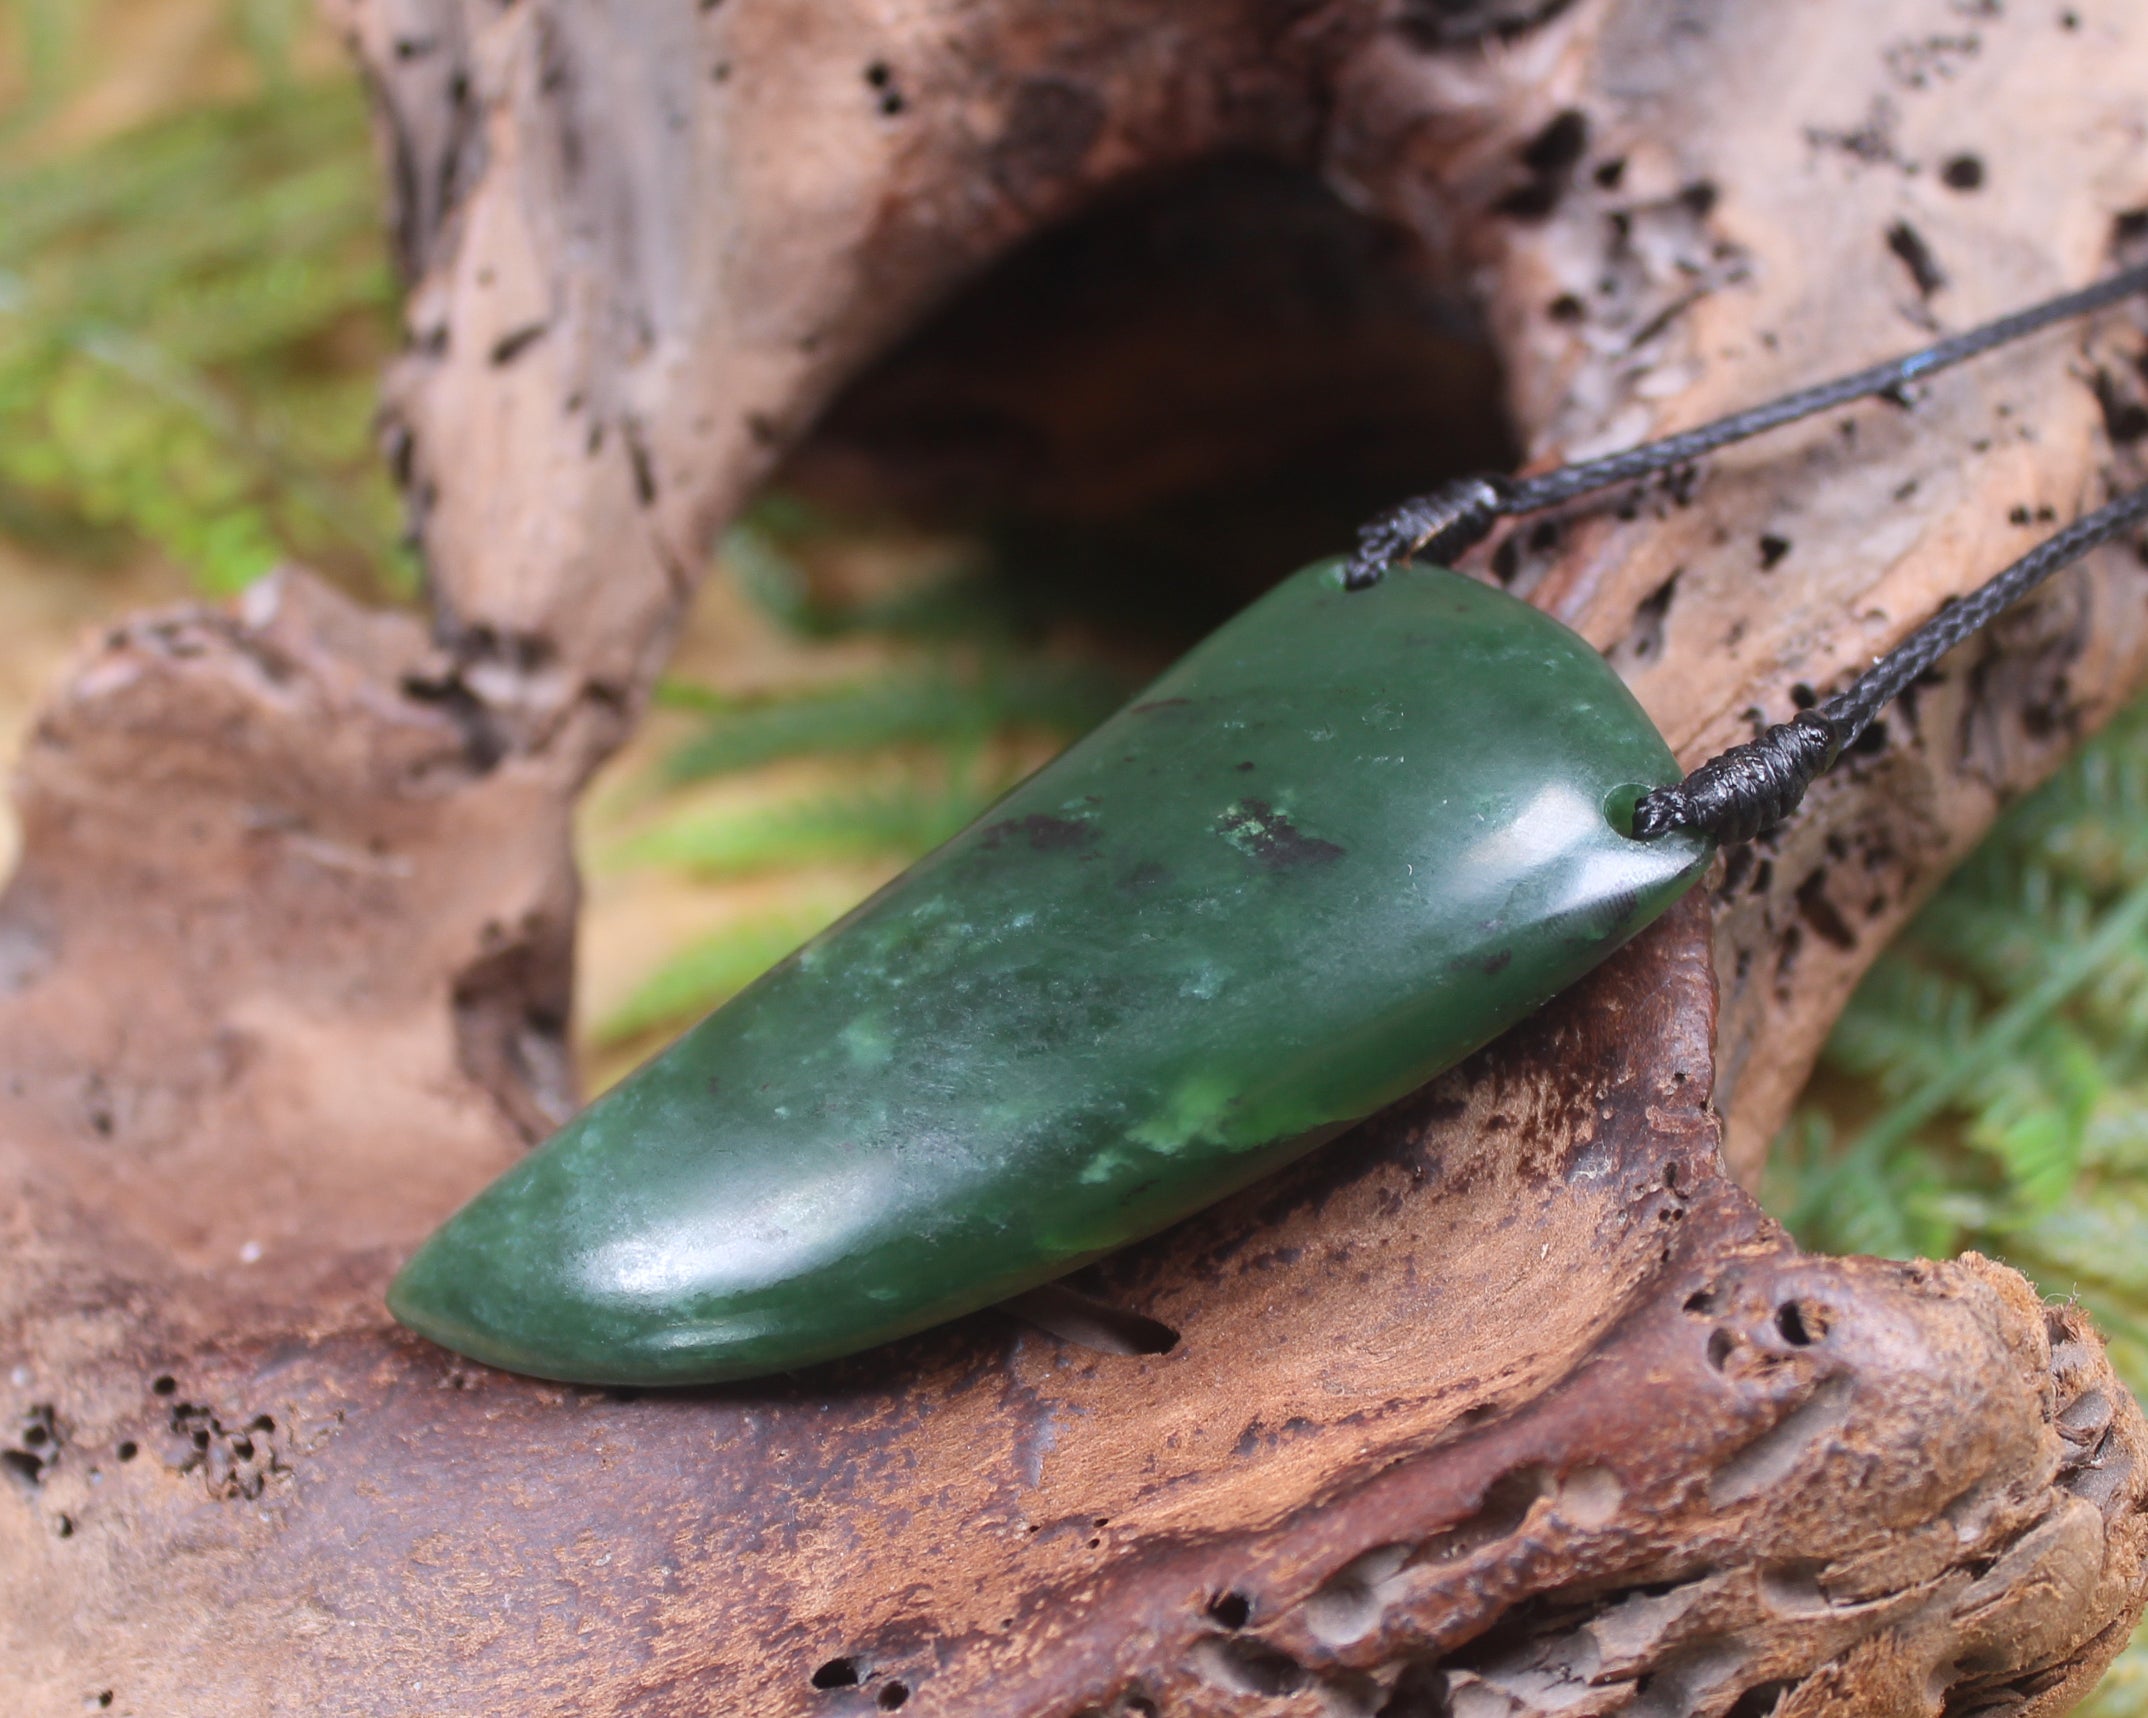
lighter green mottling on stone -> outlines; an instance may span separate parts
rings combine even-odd
[[[405,1268],[390,1295],[399,1318],[461,1352],[517,1370],[593,1383],[683,1383],[753,1376],[853,1351],[1006,1297],[1241,1188],[1430,1078],[1564,988],[1669,905],[1698,875],[1709,849],[1684,835],[1638,844],[1611,827],[1603,806],[1618,787],[1676,780],[1671,753],[1600,656],[1562,626],[1495,590],[1437,569],[1399,570],[1368,592],[1346,593],[1332,562],[1298,574],[1206,640],[1137,700],[963,832],[621,1084],[451,1219]]]

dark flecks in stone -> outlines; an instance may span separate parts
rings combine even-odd
[[[1759,540],[1760,565],[1762,571],[1772,571],[1790,552],[1792,544],[1789,539],[1773,534],[1763,534]]]
[[[1328,864],[1344,856],[1345,849],[1334,843],[1302,833],[1289,819],[1264,800],[1246,799],[1234,805],[1218,820],[1218,831],[1236,848],[1272,869],[1281,870],[1303,865]]]
[[[1509,948],[1500,950],[1483,961],[1481,969],[1486,976],[1494,976],[1503,971],[1511,964],[1513,957],[1513,950]]]
[[[1191,700],[1184,697],[1172,697],[1135,704],[1131,708],[1134,713],[1146,713],[1170,708],[1190,706]]]
[[[1254,770],[1255,766],[1254,761],[1249,760],[1241,762],[1234,767],[1238,772],[1248,772]]]
[[[1075,820],[1039,813],[990,825],[984,834],[983,846],[994,850],[1011,837],[1025,837],[1031,849],[1040,852],[1082,851],[1095,845],[1099,834],[1092,826]]]
[[[1136,865],[1125,875],[1121,886],[1129,892],[1143,892],[1156,887],[1168,880],[1170,873],[1168,867],[1156,860],[1147,860]]]

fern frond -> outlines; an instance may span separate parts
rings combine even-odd
[[[1949,1051],[1942,1064],[1878,1116],[1832,1165],[1814,1178],[1798,1204],[1797,1220],[1811,1222],[1834,1197],[1867,1197],[1889,1157],[1996,1068],[2018,1055],[2032,1035],[2115,957],[2148,931],[2148,882],[2129,890],[2096,924],[2093,933],[2068,948],[2033,987],[2001,1008],[1964,1044]]]
[[[898,672],[844,686],[715,705],[701,734],[683,743],[664,761],[663,776],[673,785],[739,771],[779,760],[913,744],[977,744],[1002,729],[1030,729],[1070,737],[1086,730],[1123,701],[1129,688],[1123,678],[1087,664],[1032,661],[992,663],[975,675],[962,675],[950,666]]]
[[[234,589],[278,559],[296,555],[393,589],[410,582],[396,502],[371,445],[370,403],[375,362],[391,345],[394,285],[379,224],[379,196],[363,101],[353,78],[290,83],[288,45],[303,13],[292,0],[237,0],[228,24],[263,72],[256,95],[184,109],[97,144],[25,164],[0,158],[0,522],[81,543],[148,541],[189,567],[212,589]]]
[[[700,939],[671,957],[595,1027],[594,1038],[601,1045],[615,1045],[700,1016],[734,995],[841,915],[851,902],[830,902],[746,920]]]
[[[671,865],[702,878],[736,877],[775,868],[886,859],[907,861],[942,843],[980,815],[1013,783],[1000,775],[981,780],[964,770],[938,788],[913,779],[847,793],[831,793],[742,809],[675,813],[622,842],[603,857],[605,866]]]

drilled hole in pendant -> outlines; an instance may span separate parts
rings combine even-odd
[[[1635,815],[1640,800],[1654,789],[1644,784],[1624,784],[1609,791],[1603,800],[1603,810],[1607,820],[1618,834],[1628,839],[1636,839],[1634,832]]]

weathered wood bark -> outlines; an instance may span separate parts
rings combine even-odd
[[[1181,1333],[1168,1355],[1098,1355],[986,1317],[781,1386],[630,1400],[467,1369],[387,1325],[377,1296],[399,1253],[560,1111],[572,893],[565,810],[637,711],[715,527],[863,366],[1015,244],[1122,183],[1233,150],[1311,167],[1413,243],[1415,269],[1482,304],[1529,447],[1546,458],[1669,427],[2097,272],[2148,195],[2148,28],[2112,7],[2048,16],[1981,0],[1688,5],[1653,0],[1492,7],[1250,4],[576,6],[349,0],[343,14],[377,81],[415,291],[391,423],[432,569],[438,637],[285,578],[239,612],[144,620],[99,643],[55,701],[24,767],[25,861],[0,910],[5,1355],[0,1680],[20,1710],[188,1711],[1708,1714],[2059,1712],[2124,1639],[2148,1582],[2148,1432],[2083,1323],[1985,1261],[1909,1267],[1799,1255],[1722,1170],[1716,1103],[1749,1170],[1848,984],[1950,858],[2148,667],[2141,565],[2104,556],[1965,653],[1790,830],[1539,1021],[1290,1176],[1114,1261],[1086,1286]],[[1502,551],[1501,574],[1605,645],[1692,757],[1839,679],[1971,580],[2108,481],[2139,332],[2118,316],[1935,384],[1915,406],[1802,430]]]

